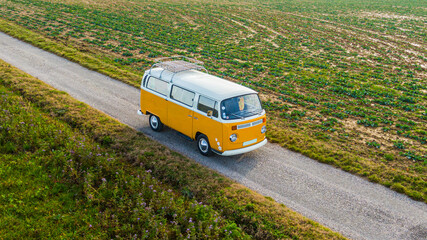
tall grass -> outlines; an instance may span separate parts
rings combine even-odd
[[[234,223],[208,205],[184,197],[153,177],[150,170],[145,170],[144,166],[130,167],[122,162],[115,153],[106,149],[64,123],[50,117],[36,109],[28,102],[0,84],[0,177],[2,181],[0,188],[0,238],[15,239],[47,237],[52,238],[127,238],[150,239],[156,238],[167,239],[243,239],[250,238]]]

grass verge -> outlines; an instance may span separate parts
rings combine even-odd
[[[38,80],[0,61],[0,83],[21,95],[28,104],[22,103],[23,109],[17,111],[26,112],[32,106],[36,107],[45,115],[49,115],[47,122],[59,120],[58,126],[47,134],[50,139],[48,143],[39,142],[38,138],[28,138],[24,133],[31,131],[31,125],[26,125],[27,129],[14,128],[18,132],[12,135],[2,134],[2,137],[20,136],[14,145],[2,150],[2,155],[9,160],[5,164],[18,160],[24,166],[34,152],[34,158],[40,157],[40,161],[33,161],[41,167],[48,166],[55,175],[57,182],[63,183],[60,191],[54,192],[55,185],[49,185],[42,191],[45,196],[58,195],[61,200],[64,193],[72,195],[84,212],[89,211],[88,216],[96,219],[99,223],[95,224],[78,214],[73,215],[77,220],[68,220],[87,229],[96,226],[98,233],[90,236],[102,238],[106,232],[109,237],[117,233],[123,237],[131,237],[138,225],[136,210],[145,213],[140,205],[142,200],[138,197],[141,189],[153,195],[153,188],[143,186],[142,181],[153,181],[151,185],[160,187],[156,191],[167,195],[167,185],[174,189],[172,195],[184,203],[177,208],[182,215],[182,224],[191,217],[200,220],[201,224],[207,219],[215,221],[214,216],[224,216],[218,237],[244,238],[247,234],[257,239],[343,239],[342,236],[297,213],[226,178],[213,171],[208,169],[181,155],[169,150],[132,129],[75,100],[63,92],[58,91]],[[159,219],[155,221],[158,227],[168,221],[171,213],[158,207],[149,210],[159,213]],[[207,212],[190,212],[191,206],[194,200],[211,206]],[[37,222],[49,216],[53,219],[63,215],[68,209],[49,212],[54,215],[43,214],[29,221]],[[15,215],[11,209],[3,209],[10,216],[3,221],[4,229],[12,225],[9,219],[19,216],[26,219],[25,214]],[[154,236],[179,236],[187,231],[180,229],[171,234],[164,228],[160,228],[160,232],[166,235]],[[29,177],[22,175],[22,180],[11,179],[12,173],[4,173],[12,181],[11,186],[17,186]],[[54,131],[58,129],[67,129],[74,138],[63,137]],[[14,201],[13,188],[6,188],[7,196]],[[237,235],[224,236],[223,229],[232,232]],[[143,177],[146,171],[160,181],[147,177]],[[68,188],[77,184],[79,188],[73,192]],[[76,161],[68,162],[70,155],[77,157]],[[87,237],[86,231],[73,236]],[[145,224],[153,221],[148,213]],[[22,212],[22,205],[11,206]],[[24,196],[16,197],[16,202],[23,201]],[[91,210],[85,210],[85,204],[90,204]],[[39,122],[38,126],[43,129],[46,124]],[[168,200],[152,198],[154,202]],[[108,161],[114,155],[115,162]],[[141,229],[150,230],[144,224]],[[117,217],[123,218],[124,222],[118,221]],[[41,175],[45,180],[50,176]],[[19,121],[13,126],[21,126]],[[49,161],[43,161],[44,157],[48,157]],[[85,150],[81,149],[82,144],[86,146]],[[139,236],[143,236],[144,232],[139,232]],[[73,128],[66,127],[65,123]],[[40,200],[46,201],[47,197]],[[23,222],[21,227],[26,226]]]
[[[74,62],[78,63],[87,68],[101,73],[116,79],[118,79],[125,83],[135,87],[139,87],[136,80],[142,78],[142,75],[133,72],[129,69],[123,69],[123,66],[117,66],[111,61],[99,54],[90,51],[90,49],[86,49],[87,53],[83,52],[73,47],[59,41],[59,39],[53,40],[42,36],[42,35],[5,20],[0,18],[0,29],[1,31],[44,50],[48,51]]]

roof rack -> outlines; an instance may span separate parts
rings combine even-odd
[[[203,70],[206,72],[208,72],[206,68],[201,65],[205,64],[201,61],[183,56],[173,56],[171,57],[167,57],[155,59],[156,63],[152,65],[150,69],[150,74],[152,69],[156,67],[160,67],[164,69],[163,70],[160,75],[160,78],[164,70],[167,70],[175,74],[171,77],[171,82],[172,80],[174,75],[177,73],[190,70]],[[183,59],[181,60],[175,60],[177,59]]]

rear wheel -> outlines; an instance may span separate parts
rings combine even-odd
[[[212,152],[209,142],[208,138],[205,135],[201,134],[197,137],[197,143],[198,149],[201,154],[205,156],[209,156],[213,153]]]
[[[156,116],[151,114],[149,118],[149,123],[152,130],[158,132],[162,130],[164,125],[163,124],[160,120],[160,118]]]

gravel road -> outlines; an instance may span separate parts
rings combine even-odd
[[[207,158],[200,155],[194,143],[189,142],[179,137],[175,131],[168,129],[160,133],[153,132],[149,127],[147,117],[136,115],[139,108],[139,90],[62,58],[29,45],[0,32],[0,55],[1,59],[60,90],[67,92],[75,98],[90,105],[145,134],[166,146],[185,155],[206,166],[264,195],[269,196],[302,214],[352,239],[427,239],[427,205],[410,199],[403,195],[330,166],[323,164],[299,154],[269,143],[262,148],[243,155],[232,157],[224,157],[216,156]]]

